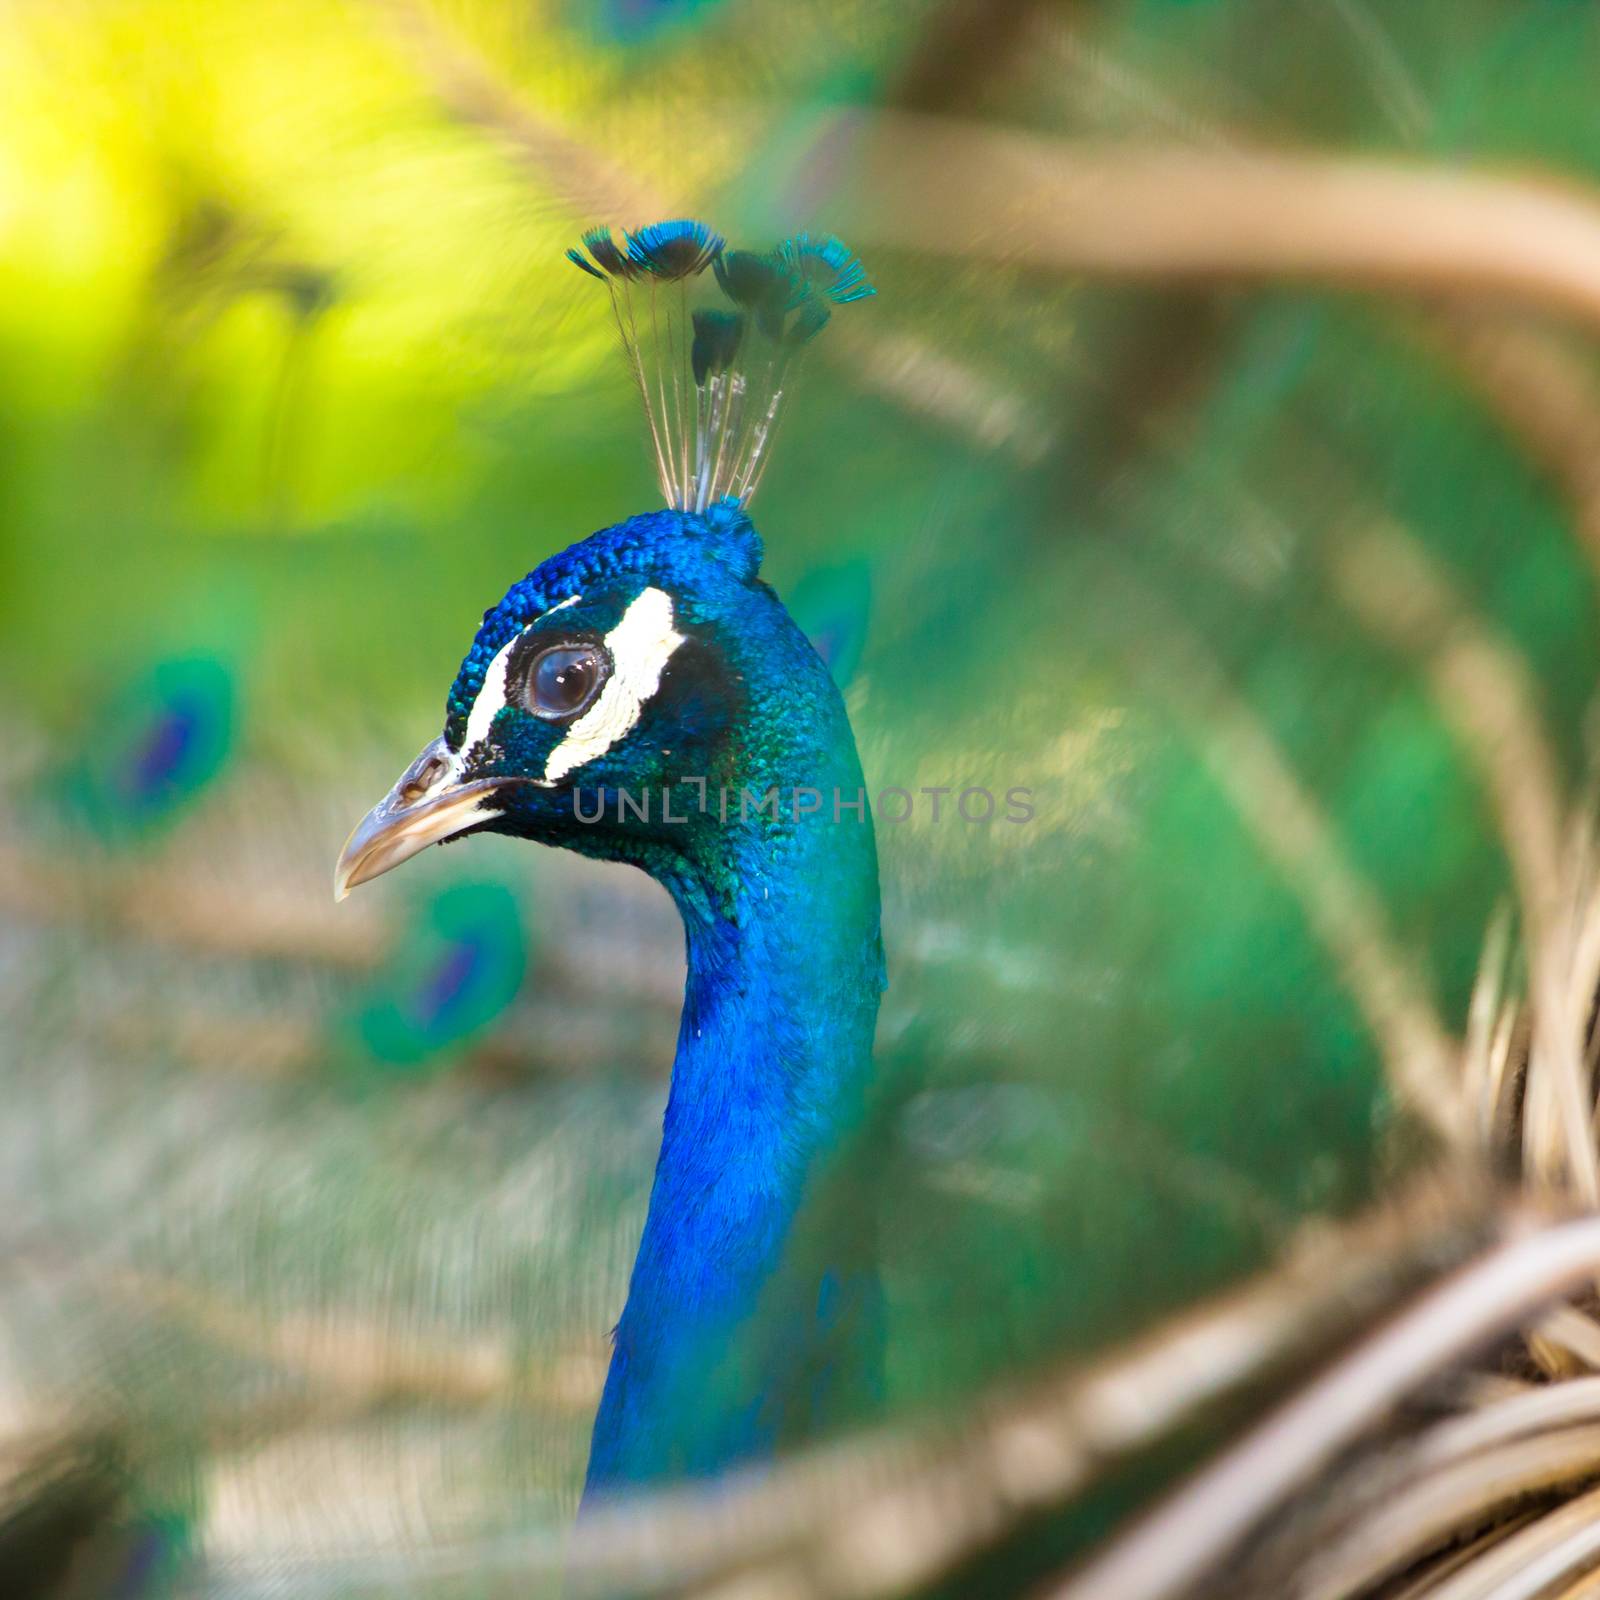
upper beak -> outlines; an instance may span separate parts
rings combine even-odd
[[[348,837],[334,872],[334,899],[343,900],[351,889],[390,870],[431,844],[442,841],[485,819],[484,804],[500,785],[496,779],[449,782],[451,754],[441,737],[427,746],[405,772],[384,799],[367,814]]]

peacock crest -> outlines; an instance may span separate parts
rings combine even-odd
[[[620,245],[608,225],[589,230],[567,258],[608,287],[622,347],[641,397],[662,493],[673,510],[701,512],[724,498],[747,504],[759,486],[786,399],[791,392],[804,354],[830,322],[834,309],[875,294],[859,259],[836,237],[799,232],[768,252],[728,249],[723,237],[702,221],[678,218],[623,232]]]

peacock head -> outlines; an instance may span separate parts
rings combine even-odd
[[[615,242],[609,230],[593,231],[571,259],[609,288],[627,356],[646,399],[650,443],[669,507],[602,530],[543,563],[487,613],[449,694],[444,727],[352,834],[335,871],[338,896],[436,843],[483,831],[514,834],[644,866],[682,897],[730,875],[725,841],[776,788],[822,789],[854,755],[839,697],[826,668],[759,574],[762,545],[743,508],[759,484],[780,408],[802,354],[838,306],[872,293],[858,263],[838,241],[799,235],[770,253],[730,252],[704,223],[682,221],[654,224]],[[644,349],[628,337],[642,320],[665,331]],[[685,370],[646,371],[663,350]],[[647,316],[639,316],[632,299],[648,295]],[[708,284],[719,300],[695,304]]]
[[[485,832],[509,834],[643,866],[674,889],[703,882],[727,854],[718,844],[752,814],[748,797],[826,774],[845,716],[827,668],[758,573],[762,542],[742,510],[723,502],[704,515],[671,511],[647,513],[593,535],[541,564],[487,613],[447,697],[445,725],[350,836],[335,871],[338,897],[437,843]]]

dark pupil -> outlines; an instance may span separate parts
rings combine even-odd
[[[599,672],[594,652],[589,646],[554,648],[546,651],[536,661],[532,672],[531,693],[536,710],[551,715],[564,715],[579,709],[592,693]]]

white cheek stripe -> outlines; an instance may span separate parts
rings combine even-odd
[[[612,673],[595,704],[571,725],[563,741],[551,752],[543,775],[550,784],[605,753],[632,731],[647,701],[657,692],[663,668],[685,637],[675,631],[672,599],[659,588],[647,587],[633,600],[614,629],[604,638],[612,663]],[[500,692],[504,693],[504,669],[502,665]]]

